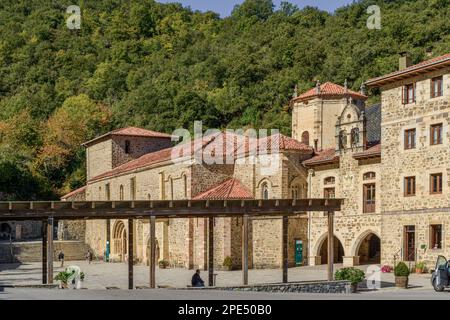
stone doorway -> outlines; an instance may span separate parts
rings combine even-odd
[[[344,251],[344,249],[340,241],[337,237],[334,237],[334,263],[343,263]],[[320,248],[319,252],[321,264],[327,264],[328,258],[328,238],[325,238]]]
[[[115,259],[121,262],[125,262],[127,257],[127,234],[124,223],[121,221],[117,221],[113,228],[112,247],[112,251],[113,259]]]
[[[1,223],[0,226],[0,240],[9,240],[12,232],[12,230],[11,226],[7,223]]]
[[[359,261],[361,265],[368,264],[380,264],[381,250],[381,241],[379,237],[373,233],[369,233],[361,242],[357,254],[359,257]]]

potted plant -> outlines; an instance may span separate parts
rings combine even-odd
[[[67,289],[69,280],[74,274],[76,272],[65,271],[61,271],[56,275],[55,280],[60,282],[60,288],[63,289]]]
[[[415,267],[415,272],[418,274],[422,274],[424,272],[425,268],[425,263],[423,262],[418,262]]]
[[[159,260],[159,268],[161,269],[165,269],[169,266],[169,262],[165,260],[161,260],[160,262]]]
[[[230,271],[232,270],[233,264],[231,257],[228,256],[224,259],[223,266],[225,269],[225,270]]]
[[[358,284],[364,280],[365,278],[365,273],[361,270],[357,268],[353,267],[349,267],[351,268],[343,268],[335,272],[335,279],[338,280],[345,280],[350,281],[351,285],[351,293],[355,293],[357,292]]]
[[[405,290],[408,286],[408,281],[410,273],[410,271],[406,264],[403,262],[399,262],[395,268],[394,270],[396,287],[401,288],[405,288]]]

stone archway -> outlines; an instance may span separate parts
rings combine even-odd
[[[366,264],[380,264],[381,250],[381,241],[379,237],[373,232],[369,232],[362,235],[362,236],[359,240],[356,245],[355,255],[359,257],[359,264],[363,265]]]
[[[334,239],[334,263],[343,263],[343,259],[345,255],[344,249],[340,240],[335,236]],[[322,242],[317,253],[320,258],[320,263],[323,264],[327,264],[328,260],[328,237],[325,237],[325,238]]]
[[[127,233],[125,228],[125,224],[121,221],[117,221],[114,226],[112,236],[112,249],[111,247],[113,257],[117,259],[122,262],[126,261],[127,251]]]
[[[12,231],[12,230],[11,226],[7,223],[1,223],[0,226],[0,240],[3,240],[8,239],[9,241]]]

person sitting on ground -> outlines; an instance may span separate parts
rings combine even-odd
[[[192,285],[192,287],[203,287],[205,286],[203,281],[200,276],[200,271],[201,270],[197,269],[195,274],[193,275],[191,283]]]

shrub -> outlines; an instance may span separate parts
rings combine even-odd
[[[424,270],[426,266],[425,263],[426,262],[418,262],[416,265],[416,269]]]
[[[394,271],[395,276],[400,277],[407,277],[410,275],[410,271],[406,264],[403,262],[399,262],[395,268]]]
[[[61,281],[62,284],[67,285],[70,278],[70,277],[74,275],[75,271],[71,272],[67,271],[62,271],[57,274],[54,279],[57,281]]]
[[[227,256],[224,260],[223,265],[225,267],[231,269],[233,265],[233,263],[231,257]]]
[[[352,285],[355,285],[361,282],[365,279],[365,273],[361,270],[357,268],[353,267],[349,268],[344,268],[337,271],[336,271],[335,275],[335,279],[338,280],[345,280],[350,281]]]
[[[159,260],[159,267],[162,268],[167,268],[169,266],[169,262],[165,260],[161,260],[160,262]]]

